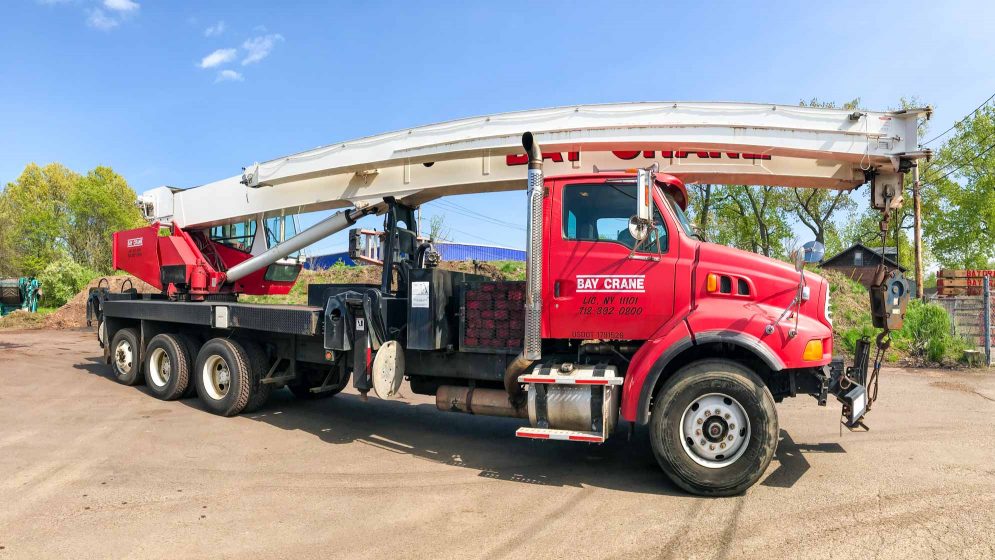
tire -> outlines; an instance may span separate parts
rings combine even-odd
[[[221,416],[233,416],[240,413],[245,407],[251,395],[251,376],[248,356],[245,350],[237,341],[221,338],[214,338],[205,343],[198,353],[194,374],[195,383],[198,396],[210,411]]]
[[[115,380],[124,385],[131,386],[141,384],[143,380],[142,369],[141,348],[137,329],[131,328],[125,328],[116,332],[111,342],[110,353],[112,369]]]
[[[265,406],[270,397],[273,388],[271,384],[260,383],[269,371],[270,361],[268,355],[261,345],[253,341],[240,341],[247,354],[249,361],[252,388],[249,400],[242,412],[247,413],[255,412]]]
[[[150,341],[145,351],[145,377],[147,386],[154,396],[162,400],[174,400],[180,398],[188,388],[192,366],[190,354],[187,346],[180,336],[175,334],[159,334]]]
[[[304,400],[318,400],[332,397],[339,393],[348,385],[349,373],[338,363],[329,366],[309,365],[298,363],[300,371],[298,380],[290,382],[287,386],[295,397]],[[339,369],[339,382],[337,387],[320,393],[310,392],[311,388],[321,386],[328,372],[329,367]]]
[[[653,451],[660,466],[672,481],[687,492],[707,496],[727,496],[740,494],[759,480],[767,468],[776,450],[779,432],[774,400],[768,388],[756,374],[737,363],[725,360],[702,360],[685,366],[673,375],[656,394],[650,422],[650,435]]]
[[[180,398],[197,397],[196,384],[194,380],[195,363],[194,362],[202,345],[202,341],[197,336],[186,333],[181,333],[178,335],[183,342],[191,359],[190,380],[186,390]]]

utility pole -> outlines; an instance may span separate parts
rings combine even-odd
[[[921,188],[919,168],[917,163],[913,168],[913,200],[914,222],[914,249],[916,289],[916,297],[922,300],[924,293],[924,283],[922,257],[921,214]]]

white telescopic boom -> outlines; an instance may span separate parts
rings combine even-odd
[[[843,189],[850,189],[865,183],[871,174],[900,174],[914,160],[930,155],[918,149],[917,127],[919,116],[929,116],[930,109],[877,112],[762,104],[711,102],[656,102],[574,106],[499,114],[413,128],[331,145],[245,167],[244,174],[176,193],[163,187],[142,195],[150,218],[174,223],[185,228],[202,228],[254,218],[350,207],[364,208],[389,196],[413,206],[447,195],[519,190],[526,161],[521,158],[520,134],[528,129],[542,146],[545,176],[591,173],[594,168],[645,168],[657,163],[659,170],[690,182]]]

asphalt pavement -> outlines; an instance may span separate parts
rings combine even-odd
[[[347,393],[323,401],[303,402],[281,389],[263,412],[231,418],[212,416],[194,399],[163,403],[143,389],[122,386],[111,380],[93,333],[78,331],[0,332],[0,560],[19,558],[571,558],[995,558],[995,373],[888,369],[881,378],[881,397],[868,418],[869,433],[840,432],[838,405],[821,408],[808,396],[778,404],[781,434],[777,455],[764,479],[741,497],[708,499],[687,495],[670,483],[656,465],[644,429],[637,429],[629,442],[621,432],[605,446],[515,439],[518,421],[438,412],[432,398],[413,395],[404,386],[401,400],[383,401]]]

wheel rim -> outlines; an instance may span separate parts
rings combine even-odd
[[[683,448],[690,458],[700,465],[710,468],[720,468],[730,465],[740,458],[748,447],[751,431],[749,420],[744,407],[734,398],[728,395],[719,393],[709,393],[694,400],[684,411],[681,424],[681,439]]]
[[[219,400],[223,399],[227,394],[229,390],[231,381],[231,374],[228,366],[223,357],[216,355],[212,355],[206,360],[202,370],[203,384],[208,394],[212,399]]]
[[[131,372],[133,365],[134,353],[132,345],[129,341],[125,340],[120,341],[115,349],[115,364],[119,372],[126,374]]]
[[[152,383],[158,387],[164,387],[169,381],[171,374],[171,362],[167,353],[161,348],[156,348],[150,353],[149,372],[149,376]]]

